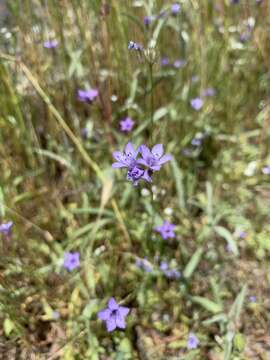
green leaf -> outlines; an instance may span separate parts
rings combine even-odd
[[[186,279],[188,279],[190,278],[197,267],[201,259],[203,252],[203,248],[201,247],[196,250],[196,251],[193,255],[188,263],[185,268],[183,274]]]
[[[229,317],[233,322],[237,324],[239,321],[241,312],[243,308],[244,303],[247,291],[247,285],[245,284],[242,288],[240,292],[236,298],[231,308],[229,313]]]
[[[207,310],[213,313],[217,313],[222,312],[223,308],[221,305],[214,302],[206,298],[198,296],[195,296],[190,299],[195,303],[196,303],[200,305]]]
[[[177,194],[179,207],[180,209],[184,209],[185,207],[184,191],[183,180],[183,174],[174,158],[171,162],[171,164],[175,181],[176,185]]]
[[[15,326],[13,322],[8,318],[7,317],[4,321],[3,328],[4,326],[4,332],[6,336],[9,336],[11,333],[15,328]]]
[[[225,228],[221,226],[215,226],[214,229],[217,234],[226,240],[228,244],[232,250],[233,253],[238,256],[239,254],[238,248],[236,243],[231,233]]]

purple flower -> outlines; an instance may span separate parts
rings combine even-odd
[[[54,40],[48,40],[44,41],[43,45],[45,49],[46,48],[49,49],[53,49],[57,47],[58,46],[58,42],[55,38]]]
[[[262,168],[262,173],[266,175],[270,175],[270,165],[266,165],[268,166]]]
[[[148,261],[146,257],[144,259],[138,258],[136,260],[136,266],[141,269],[145,271],[146,272],[151,272],[153,271],[153,267],[151,263]]]
[[[163,239],[165,240],[169,238],[175,238],[175,234],[174,231],[175,225],[170,223],[169,221],[164,221],[162,225],[155,228],[155,231],[159,232]]]
[[[202,91],[202,96],[207,97],[211,97],[216,95],[216,90],[213,88],[207,88]]]
[[[249,295],[249,301],[252,302],[256,302],[257,300],[256,296],[255,295],[251,295],[250,297]]]
[[[192,139],[191,144],[196,147],[197,147],[201,146],[202,142],[202,138],[200,138],[196,137]]]
[[[236,230],[235,234],[236,236],[237,237],[243,239],[247,236],[247,233],[245,231],[241,230]]]
[[[12,221],[8,221],[10,222],[0,224],[0,233],[4,234],[5,236],[9,236],[11,235],[11,231],[13,224],[13,222]]]
[[[181,8],[179,4],[178,3],[174,3],[171,7],[171,11],[173,15],[176,15],[180,12]]]
[[[186,60],[180,59],[178,59],[174,61],[173,66],[174,68],[179,69],[186,65],[187,61],[186,63]]]
[[[134,122],[130,117],[126,117],[126,118],[120,121],[120,125],[121,129],[122,132],[126,132],[127,133],[131,131],[135,123]]]
[[[145,16],[144,19],[144,24],[145,26],[149,26],[150,24],[155,18],[154,16]]]
[[[169,64],[169,58],[167,57],[163,57],[161,60],[161,66],[168,66]]]
[[[199,340],[196,336],[195,334],[191,333],[190,332],[188,339],[187,345],[188,349],[195,349],[197,348],[199,344]]]
[[[74,269],[79,267],[80,265],[80,253],[78,252],[65,252],[64,255],[64,260],[63,265],[68,271],[72,271]]]
[[[128,49],[131,50],[135,50],[140,51],[142,50],[142,46],[141,45],[136,43],[137,42],[130,41],[128,45]]]
[[[136,149],[133,147],[132,143],[129,142],[125,147],[124,153],[123,153],[120,151],[116,151],[113,153],[113,157],[118,161],[112,164],[113,169],[114,168],[120,168],[124,167],[131,168],[135,167],[135,166],[137,162],[136,158],[139,152],[139,149],[140,148]]]
[[[199,79],[200,78],[196,75],[193,75],[191,79],[192,84],[193,83],[196,83]]]
[[[190,102],[191,105],[194,110],[198,111],[202,108],[203,104],[203,100],[201,98],[197,97],[197,98],[192,99]]]
[[[99,92],[97,89],[93,89],[83,90],[79,89],[77,93],[79,101],[84,102],[93,102],[96,98],[98,96]]]
[[[98,318],[106,322],[106,327],[108,332],[111,332],[117,328],[117,327],[121,329],[125,329],[126,325],[125,322],[125,318],[128,314],[130,310],[129,308],[121,306],[119,306],[116,302],[114,298],[110,298],[108,302],[108,307],[99,312],[98,313]]]
[[[170,269],[168,263],[164,261],[162,261],[160,265],[160,270],[164,273],[167,278],[172,279],[179,279],[181,277],[181,273],[176,269]]]
[[[140,152],[142,156],[142,158],[138,160],[138,163],[143,165],[149,168],[150,170],[155,171],[159,171],[162,165],[171,160],[172,156],[168,154],[163,155],[164,153],[163,146],[162,144],[158,144],[154,146],[153,147],[151,151],[150,150],[147,146],[143,145],[140,146]]]
[[[128,170],[127,176],[127,180],[131,181],[135,187],[136,185],[137,187],[139,180],[143,179],[147,181],[147,182],[151,182],[152,180],[147,170],[144,170],[138,167],[139,166],[134,166]]]

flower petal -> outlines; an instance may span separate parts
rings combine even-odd
[[[152,155],[151,152],[147,146],[143,145],[141,145],[140,148],[140,152],[143,158],[143,159],[148,160],[146,159],[150,157],[151,159]]]
[[[127,307],[121,306],[120,305],[118,311],[122,317],[125,317],[130,311],[131,310]]]
[[[116,162],[112,164],[112,168],[119,168],[126,167],[128,166],[124,164],[119,162]]]
[[[161,157],[158,163],[160,165],[161,165],[167,162],[168,161],[172,160],[172,156],[169,154],[165,154],[165,155]]]
[[[108,304],[108,308],[111,310],[117,310],[119,307],[114,298],[113,297],[109,299]]]
[[[135,158],[137,154],[136,151],[133,146],[132,143],[129,142],[126,146],[125,149],[125,153],[128,157],[133,158]]]
[[[156,159],[160,159],[160,158],[163,154],[164,153],[163,146],[162,144],[156,144],[152,149],[152,151],[151,151],[153,155]]]
[[[111,315],[111,310],[107,308],[105,309],[104,309],[100,311],[99,311],[97,315],[99,319],[106,321],[109,320],[109,319]]]
[[[116,151],[114,153],[113,151],[113,156],[118,162],[122,162],[126,159],[125,158],[124,154],[120,151]]]
[[[118,315],[115,320],[116,324],[116,326],[122,329],[124,329],[126,326],[124,317]]]
[[[106,321],[106,327],[108,332],[111,332],[116,329],[116,325],[117,327],[115,319],[112,317]]]

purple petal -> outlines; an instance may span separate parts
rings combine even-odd
[[[98,314],[97,314],[99,319],[106,321],[109,320],[109,319],[111,315],[111,310],[107,308],[103,310],[98,312]]]
[[[132,142],[131,144],[130,142],[126,145],[125,150],[126,155],[130,157],[135,158],[137,154],[137,150],[136,152],[132,144]]]
[[[156,159],[160,159],[160,158],[163,154],[164,153],[163,146],[162,144],[159,144],[155,145],[152,149],[152,151],[151,151],[154,156]]]
[[[111,332],[116,329],[116,325],[117,327],[115,319],[111,317],[111,318],[106,321],[106,327],[108,332]]]
[[[126,326],[124,317],[120,316],[117,316],[115,320],[116,326],[122,329],[124,329]]]
[[[113,310],[117,310],[119,307],[114,298],[113,297],[109,299],[108,304],[108,308],[113,311]]]
[[[120,306],[118,310],[121,316],[124,317],[130,312],[130,309],[126,307],[122,306]]]
[[[119,162],[123,162],[124,156],[124,154],[120,151],[117,151],[113,152],[113,157]]]
[[[115,168],[119,168],[126,167],[126,165],[122,163],[116,162],[112,164],[112,167]]]
[[[140,146],[140,150],[142,157],[146,160],[150,157],[151,159],[152,155],[151,152],[147,146],[143,145]]]
[[[149,174],[147,170],[143,173],[145,174],[141,177],[148,182],[152,182],[152,179]]]
[[[148,162],[147,164],[146,160],[141,158],[142,159],[138,159],[137,162],[139,164],[141,164],[145,166],[148,166]]]
[[[165,154],[165,155],[161,157],[158,163],[160,164],[158,165],[161,165],[167,162],[168,161],[172,160],[172,156],[168,154]]]

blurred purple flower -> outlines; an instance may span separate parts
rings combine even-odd
[[[162,144],[158,144],[154,146],[153,147],[151,151],[150,150],[146,145],[141,145],[140,148],[140,152],[143,158],[138,160],[138,163],[143,165],[147,167],[152,171],[156,171],[160,170],[161,166],[172,159],[172,156],[168,154],[163,155],[164,153],[163,146]]]
[[[170,269],[168,263],[164,261],[162,261],[160,265],[160,270],[164,273],[167,278],[172,279],[179,279],[181,276],[181,272],[176,269]]]
[[[144,24],[145,26],[149,26],[151,22],[155,20],[155,16],[145,16],[144,19]]]
[[[191,78],[191,82],[194,83],[195,83],[199,80],[199,76],[197,75],[193,75]]]
[[[252,34],[248,31],[244,31],[246,32],[241,33],[239,38],[240,42],[244,43],[248,41],[250,39],[251,35]]]
[[[256,302],[257,301],[257,297],[255,295],[251,295],[250,297],[249,295],[249,301],[252,302]]]
[[[187,61],[182,59],[178,59],[174,61],[173,66],[174,68],[179,69],[185,66],[187,62],[185,62]]]
[[[231,4],[239,4],[240,2],[240,0],[231,0]]]
[[[126,132],[127,133],[131,131],[135,123],[134,122],[130,117],[126,117],[126,118],[120,121],[120,125],[121,129],[122,132]]]
[[[266,175],[270,175],[270,165],[266,165],[268,166],[262,168],[262,173]]]
[[[141,45],[136,43],[137,42],[130,41],[128,45],[128,49],[131,50],[135,50],[140,51],[142,50],[142,46]]]
[[[213,88],[207,88],[202,91],[202,96],[207,97],[211,97],[216,95],[216,90]]]
[[[99,91],[97,89],[93,89],[83,90],[79,89],[77,93],[79,101],[84,102],[93,102],[99,94]]]
[[[241,230],[236,230],[235,234],[236,236],[237,237],[243,239],[247,236],[247,233],[245,231]]]
[[[65,252],[64,255],[64,260],[63,265],[68,271],[72,271],[74,269],[79,267],[80,265],[80,253],[78,252]]]
[[[119,306],[116,302],[114,298],[110,298],[108,302],[108,306],[97,314],[99,319],[105,321],[106,323],[106,327],[108,332],[111,332],[117,328],[124,329],[126,328],[125,318],[128,314],[130,310],[129,308],[121,306]]]
[[[161,66],[168,66],[169,64],[169,58],[167,57],[163,57],[161,60]]]
[[[191,144],[196,147],[198,147],[202,145],[202,138],[198,138],[196,137],[191,140]]]
[[[203,104],[203,100],[201,98],[197,97],[197,98],[192,99],[190,102],[191,105],[194,110],[198,111],[202,108]]]
[[[187,345],[188,349],[196,349],[199,345],[199,340],[194,333],[190,333],[188,339]]]
[[[180,4],[176,3],[174,3],[173,5],[172,3],[171,9],[171,13],[174,15],[176,15],[180,12],[181,8]]]
[[[4,234],[5,236],[9,236],[11,235],[11,231],[13,224],[13,222],[12,221],[8,221],[10,222],[0,224],[0,233]]]
[[[228,253],[232,253],[233,252],[233,248],[232,248],[231,244],[227,244],[226,246],[226,250]]]
[[[163,239],[165,240],[169,238],[175,238],[175,234],[174,231],[175,225],[170,223],[169,221],[164,221],[162,225],[155,228],[155,231],[159,232]]]
[[[57,47],[58,46],[58,42],[55,38],[54,40],[48,40],[44,41],[43,45],[45,49],[46,48],[49,49],[53,49]]]
[[[146,257],[144,259],[138,258],[136,260],[136,265],[139,269],[140,268],[146,272],[151,272],[153,271],[153,267],[151,263],[148,261]]]

